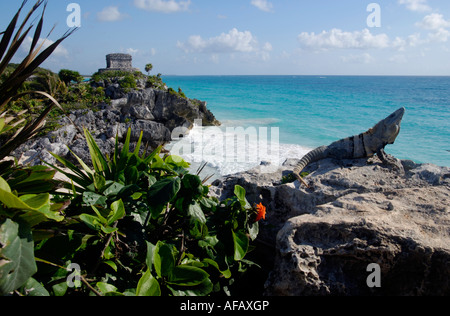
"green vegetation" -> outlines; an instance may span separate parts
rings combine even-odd
[[[138,71],[134,72],[122,71],[105,71],[103,72],[98,72],[92,75],[92,81],[95,82],[105,82],[105,81],[110,83],[114,80],[120,79],[124,77],[133,77],[135,80],[140,79],[145,79],[145,75]]]
[[[8,138],[2,142],[0,149],[0,160],[6,157],[15,149],[41,131],[47,117],[54,107],[58,107],[62,111],[64,111],[56,99],[45,91],[36,90],[30,91],[21,91],[26,85],[26,81],[53,52],[61,42],[71,35],[74,30],[68,31],[60,38],[44,49],[42,45],[37,45],[40,38],[44,20],[44,9],[36,26],[31,45],[28,54],[20,64],[11,66],[10,63],[29,34],[34,25],[27,25],[33,15],[44,2],[39,0],[29,11],[21,23],[19,21],[20,15],[27,1],[23,1],[19,9],[9,24],[5,31],[1,33],[2,39],[0,42],[0,117],[4,119],[1,123],[7,126],[13,121],[17,122],[9,128],[2,128],[3,131],[7,131]],[[29,102],[28,106],[25,110],[21,109],[19,104],[15,101],[25,97],[35,96],[46,97],[44,102]],[[32,111],[37,107],[39,111]],[[50,105],[46,102],[51,102]]]
[[[149,76],[150,74],[150,73],[153,69],[153,65],[150,63],[145,66],[145,70],[148,74]]]
[[[102,153],[89,131],[83,130],[90,153],[92,168],[79,157],[77,165],[59,156],[53,155],[65,169],[52,165],[32,167],[23,167],[11,161],[0,161],[0,295],[31,296],[95,295],[99,296],[220,295],[231,295],[240,287],[239,279],[248,269],[257,265],[247,258],[258,233],[258,221],[265,217],[265,209],[261,204],[253,207],[247,202],[245,189],[235,186],[234,197],[221,201],[209,196],[209,188],[199,176],[188,173],[189,164],[180,157],[161,154],[161,147],[150,154],[141,153],[142,133],[134,151],[130,151],[130,129],[122,145],[117,137],[114,154],[109,158]],[[28,19],[43,2],[39,0],[30,11],[21,27],[16,28],[19,14],[26,3],[25,1],[3,35],[0,45],[0,134],[3,138],[0,157],[7,157],[12,150],[38,133],[56,105],[61,113],[71,107],[92,105],[95,101],[104,102],[104,88],[93,88],[89,83],[67,84],[68,79],[37,68],[71,32],[67,33],[41,53],[35,49],[42,27],[42,15],[35,32],[29,56],[19,65],[9,65],[10,60],[31,28],[21,34]],[[64,181],[54,179],[57,170],[70,180]],[[132,85],[127,73],[119,79]],[[30,120],[21,117],[27,112],[32,114]],[[30,98],[36,95],[46,100]],[[134,74],[130,77],[135,81],[138,75]],[[64,109],[56,99],[64,103]],[[106,77],[112,74],[97,74]],[[31,88],[40,90],[26,91]]]
[[[251,249],[250,241],[257,238],[259,213],[246,201],[244,188],[236,185],[234,197],[222,202],[209,196],[209,190],[198,175],[192,175],[185,169],[190,165],[178,156],[160,156],[161,147],[149,155],[139,155],[142,135],[134,152],[129,152],[130,130],[121,150],[117,139],[115,152],[111,160],[104,157],[89,132],[85,131],[93,166],[93,170],[80,160],[81,169],[61,157],[55,156],[70,172],[66,172],[55,166],[26,169],[10,168],[0,176],[0,257],[7,263],[0,265],[0,275],[7,275],[0,284],[0,294],[14,293],[22,295],[135,295],[140,296],[217,295],[232,294],[241,274],[254,264],[245,258]],[[75,286],[69,282],[72,270],[68,269],[73,264],[81,268],[80,282]],[[64,183],[52,180],[57,169],[72,181]],[[70,192],[65,194],[54,190],[62,184]]]
[[[58,74],[59,78],[67,85],[68,85],[73,82],[76,83],[80,83],[82,82],[84,78],[78,73],[80,72],[64,69],[62,69]]]

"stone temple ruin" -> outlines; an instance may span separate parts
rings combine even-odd
[[[132,63],[132,56],[128,54],[123,54],[118,53],[114,54],[109,54],[106,56],[107,68],[98,69],[100,73],[108,71],[126,71],[131,72],[140,71],[139,69],[135,68],[133,68]]]

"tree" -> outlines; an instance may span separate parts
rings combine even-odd
[[[145,66],[145,70],[148,74],[149,75],[153,68],[153,65],[150,63]]]
[[[60,79],[67,84],[69,84],[73,81],[77,83],[78,83],[82,82],[84,78],[80,74],[79,72],[66,69],[61,69],[58,75],[59,75]]]

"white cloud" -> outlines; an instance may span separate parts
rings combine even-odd
[[[442,14],[433,13],[426,16],[424,18],[421,22],[417,23],[416,25],[426,30],[430,31],[429,36],[428,34],[429,41],[434,42],[447,42],[450,37],[450,31],[447,29],[450,28],[450,20],[445,20]]]
[[[139,50],[137,49],[132,48],[128,48],[125,50],[125,54],[126,53],[130,55],[135,55],[139,53]]]
[[[341,49],[360,49],[381,48],[385,48],[389,46],[389,37],[385,34],[373,35],[367,28],[361,31],[347,32],[336,28],[329,31],[324,31],[319,34],[303,32],[298,37],[299,42],[306,48],[316,50]]]
[[[188,11],[191,2],[190,0],[183,1],[167,0],[134,0],[134,5],[138,8],[143,9],[149,11],[153,11],[167,13],[172,13],[182,11]]]
[[[69,56],[69,51],[60,44],[54,51],[51,55],[50,57],[63,57],[65,58]],[[29,51],[33,40],[31,36],[27,36],[22,44],[21,49],[24,54],[28,54]],[[49,47],[50,46],[54,43],[54,41],[47,39],[40,38],[37,43],[36,48],[37,48],[43,43],[41,50],[42,51]]]
[[[187,53],[193,52],[206,53],[222,53],[245,52],[254,52],[258,50],[258,43],[250,31],[246,31],[242,32],[234,28],[227,33],[223,33],[216,37],[212,37],[208,39],[204,39],[199,35],[190,36],[186,43],[178,42],[177,46],[182,49]]]
[[[120,12],[117,6],[111,6],[104,8],[102,11],[97,14],[97,18],[99,21],[106,22],[112,22],[121,20],[127,17],[127,15]]]
[[[263,11],[268,12],[272,12],[273,8],[273,4],[270,2],[266,0],[252,0],[251,3],[254,6]]]
[[[427,4],[427,0],[399,0],[399,3],[405,5],[406,5],[407,9],[411,11],[420,12],[426,12],[431,11],[431,7]]]
[[[438,30],[444,28],[449,28],[450,26],[450,21],[445,20],[442,14],[434,13],[424,17],[424,19],[420,22],[416,24],[418,26],[423,28],[427,30]]]

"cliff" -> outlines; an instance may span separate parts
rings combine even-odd
[[[231,197],[233,185],[238,184],[247,189],[249,203],[263,203],[267,208],[266,222],[261,222],[259,241],[256,255],[261,259],[266,273],[257,277],[265,279],[264,292],[268,295],[450,295],[450,168],[439,167],[429,164],[419,165],[409,161],[401,161],[404,168],[401,172],[389,169],[375,158],[370,159],[335,161],[328,159],[312,164],[304,171],[310,172],[308,178],[311,188],[300,187],[298,182],[282,184],[282,177],[289,174],[298,161],[294,159],[286,161],[282,168],[268,173],[264,165],[250,171],[217,180],[211,189],[219,198]],[[370,287],[373,276],[370,268],[373,263],[380,267],[377,286]]]
[[[72,111],[69,116],[76,126],[72,125],[67,117],[62,117],[58,123],[61,127],[49,133],[44,137],[32,140],[18,148],[13,154],[21,163],[33,165],[40,164],[44,161],[55,164],[55,159],[50,155],[49,151],[75,162],[73,157],[68,147],[85,162],[90,162],[89,150],[80,129],[87,128],[94,137],[97,143],[104,154],[110,156],[114,150],[116,134],[121,141],[126,135],[128,128],[132,130],[132,142],[136,142],[143,130],[143,148],[147,143],[150,150],[172,141],[172,133],[177,126],[189,131],[193,126],[194,120],[201,119],[204,126],[221,125],[206,107],[206,102],[185,98],[169,89],[151,88],[145,80],[137,80],[137,89],[125,89],[121,87],[118,80],[105,80],[105,81],[93,83],[94,87],[102,87],[107,95],[111,100],[110,104],[104,103],[92,108]]]

